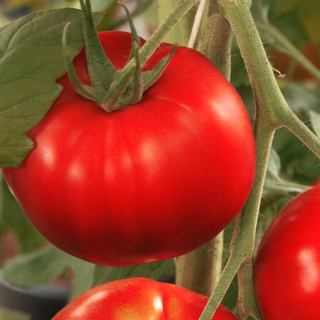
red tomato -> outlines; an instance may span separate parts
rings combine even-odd
[[[320,310],[319,306],[320,290],[320,187],[315,187],[305,192],[294,199],[284,207],[268,228],[262,240],[257,253],[254,270],[254,276],[257,299],[265,320],[278,320],[288,319],[293,320],[320,319]]]
[[[162,320],[198,320],[207,302],[208,298],[178,286],[171,284],[157,282],[149,279],[141,278],[131,278],[107,283],[94,288],[86,292],[74,300],[55,316],[52,320],[98,320],[102,319],[115,320],[139,320],[143,319]],[[237,320],[236,316],[221,304],[212,319],[217,320]]]
[[[230,223],[243,207],[252,186],[255,170],[255,144],[251,125],[244,104],[235,90],[206,57],[191,49],[179,47],[172,60],[158,81],[144,94],[141,102],[112,113],[106,113],[95,103],[84,98],[75,92],[67,76],[58,81],[65,88],[43,120],[27,134],[37,145],[18,168],[3,168],[5,178],[25,213],[42,234],[55,245],[70,254],[97,264],[115,266],[144,263],[178,256],[193,250],[209,241]],[[98,34],[107,55],[117,69],[122,68],[129,56],[131,45],[131,35],[123,32],[106,32]],[[89,84],[84,51],[74,61],[80,77],[85,84]],[[162,44],[145,68],[150,68],[171,51],[171,45]]]

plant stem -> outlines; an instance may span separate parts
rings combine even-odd
[[[285,100],[282,95],[274,76],[273,71],[268,59],[258,32],[250,12],[250,8],[244,0],[235,0],[232,2],[225,0],[219,0],[218,2],[221,11],[229,22],[234,33],[242,56],[244,60],[256,102],[256,104],[265,106],[262,110],[265,114],[267,120],[272,128],[277,128],[281,126],[275,113],[275,109],[287,105]]]
[[[252,191],[244,209],[238,219],[231,246],[231,255],[216,289],[209,301],[202,315],[199,320],[209,320],[222,299],[238,268],[242,265],[238,279],[240,288],[239,294],[238,313],[244,320],[248,314],[258,319],[262,319],[255,299],[251,267],[256,227],[258,218],[260,204],[267,167],[268,159],[275,130],[283,125],[287,127],[310,147],[318,153],[320,144],[318,140],[291,111],[279,89],[259,35],[250,12],[250,2],[243,0],[218,0],[220,10],[229,22],[234,33],[241,53],[245,63],[255,98],[256,109],[255,132],[257,148],[257,170]]]
[[[189,13],[184,16],[170,32],[165,38],[164,41],[169,43],[173,43],[178,42],[182,46],[187,46],[193,22],[194,17],[194,13],[190,10]],[[160,23],[165,20],[165,19],[179,3],[179,0],[158,0],[158,5],[159,19]]]
[[[189,10],[201,0],[181,0],[179,3],[171,12],[162,22],[142,48],[140,50],[140,62],[142,66],[152,55],[164,39],[172,29]],[[132,59],[122,70],[123,74],[132,67]]]
[[[282,108],[284,109],[279,109],[278,113],[279,120],[283,125],[286,128],[294,134],[301,141],[320,159],[320,141],[318,137],[296,116],[290,108]]]
[[[263,320],[262,316],[255,297],[255,293],[252,276],[253,272],[253,264],[252,259],[244,262],[240,267],[238,271],[239,290],[238,295],[238,303],[235,312],[236,316],[241,320],[246,320],[249,314],[258,320]]]
[[[231,2],[227,0],[218,0],[220,9],[228,20],[234,33],[241,53],[245,63],[255,98],[256,104],[263,106],[262,111],[265,115],[270,126],[275,129],[284,126],[300,139],[310,150],[314,152],[316,156],[320,157],[320,141],[297,117],[288,106],[281,92],[273,73],[272,67],[269,62],[257,29],[250,12],[250,8],[244,0],[235,0]]]
[[[201,0],[181,0],[178,6],[174,7],[170,14],[164,19],[156,30],[152,35],[147,42],[141,49],[141,60],[142,66],[161,43],[165,37],[187,12],[196,4]]]

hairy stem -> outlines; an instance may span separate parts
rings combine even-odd
[[[194,13],[190,10],[177,24],[164,39],[165,42],[172,43],[178,42],[182,46],[187,46],[193,22],[194,17]],[[158,0],[158,4],[159,20],[161,22],[165,20],[166,18],[179,3],[179,0]]]
[[[281,122],[285,128],[286,128],[294,134],[301,141],[320,159],[320,141],[318,137],[296,116],[290,108],[283,108],[278,111],[279,122]]]
[[[285,100],[281,92],[274,75],[273,70],[266,53],[258,31],[251,14],[250,8],[245,0],[218,0],[219,6],[221,11],[229,22],[234,33],[242,56],[244,60],[253,91],[256,103],[262,106],[261,110],[264,114],[270,126],[276,128],[283,126],[287,128],[303,142],[318,157],[320,157],[320,141],[297,117],[292,111]]]
[[[250,266],[253,253],[256,228],[263,187],[274,130],[284,125],[300,138],[311,149],[318,153],[319,141],[293,113],[287,104],[278,86],[250,11],[250,2],[243,0],[218,0],[220,10],[229,22],[234,33],[241,53],[245,63],[255,98],[256,110],[255,130],[257,149],[257,171],[252,191],[244,209],[239,217],[232,243],[230,259],[225,269],[231,273],[224,273],[200,320],[209,320],[212,313],[217,307],[232,280],[235,270],[241,267],[238,280],[240,288],[239,293],[239,301],[237,309],[239,315],[245,319],[247,315],[251,315],[257,319],[262,319],[255,298],[253,286],[252,271]]]
[[[140,50],[140,62],[142,66],[152,55],[164,39],[172,29],[194,5],[195,5],[201,0],[181,0],[179,3],[161,23],[149,39],[145,44]],[[124,68],[122,71],[124,73],[132,67],[133,60],[131,60]]]
[[[238,295],[238,303],[235,312],[236,316],[241,320],[246,320],[249,315],[253,316],[256,320],[263,320],[262,316],[255,297],[255,292],[253,282],[253,266],[252,259],[244,262],[240,267],[238,271],[239,292]]]

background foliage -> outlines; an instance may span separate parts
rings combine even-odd
[[[71,289],[70,300],[93,286],[117,279],[136,276],[143,276],[158,280],[164,277],[174,275],[175,269],[173,260],[158,262],[137,266],[114,268],[96,266],[69,256],[47,243],[26,218],[0,175],[0,263],[5,278],[17,286],[26,287],[38,286],[49,282],[58,277],[65,279]],[[265,27],[261,33],[270,61],[276,69],[287,77],[278,79],[279,86],[292,109],[319,137],[320,133],[320,82],[291,58],[292,52],[283,46],[282,42],[272,33],[271,26],[275,27],[320,70],[320,18],[320,2],[316,0],[253,0],[252,10],[256,23]],[[288,130],[281,129],[276,132],[272,153],[269,162],[269,168],[264,191],[264,199],[261,206],[261,215],[257,232],[257,245],[268,225],[281,207],[297,194],[311,187],[320,177],[319,160],[296,138]],[[78,2],[71,0],[0,0],[0,27],[31,12],[61,7],[78,7]],[[140,0],[138,1],[124,1],[134,15],[136,24],[141,36],[148,37],[157,26],[157,0]],[[233,43],[231,81],[242,97],[252,118],[254,113],[254,101],[245,68],[236,43]],[[93,11],[105,10],[104,16],[97,30],[109,30],[126,27],[123,11],[117,4],[117,0],[92,0]],[[237,293],[235,281],[222,302],[231,309],[235,306]],[[228,256],[228,249],[233,229],[232,223],[225,231],[225,262]],[[25,315],[13,314],[5,310],[0,310],[0,320],[6,315],[5,319],[27,319]]]

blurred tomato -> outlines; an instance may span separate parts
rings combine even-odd
[[[209,298],[172,284],[162,283],[143,278],[131,278],[112,282],[96,287],[86,292],[74,300],[53,318],[53,320],[146,320],[198,320]],[[230,311],[221,304],[211,320],[237,320],[237,317]]]

